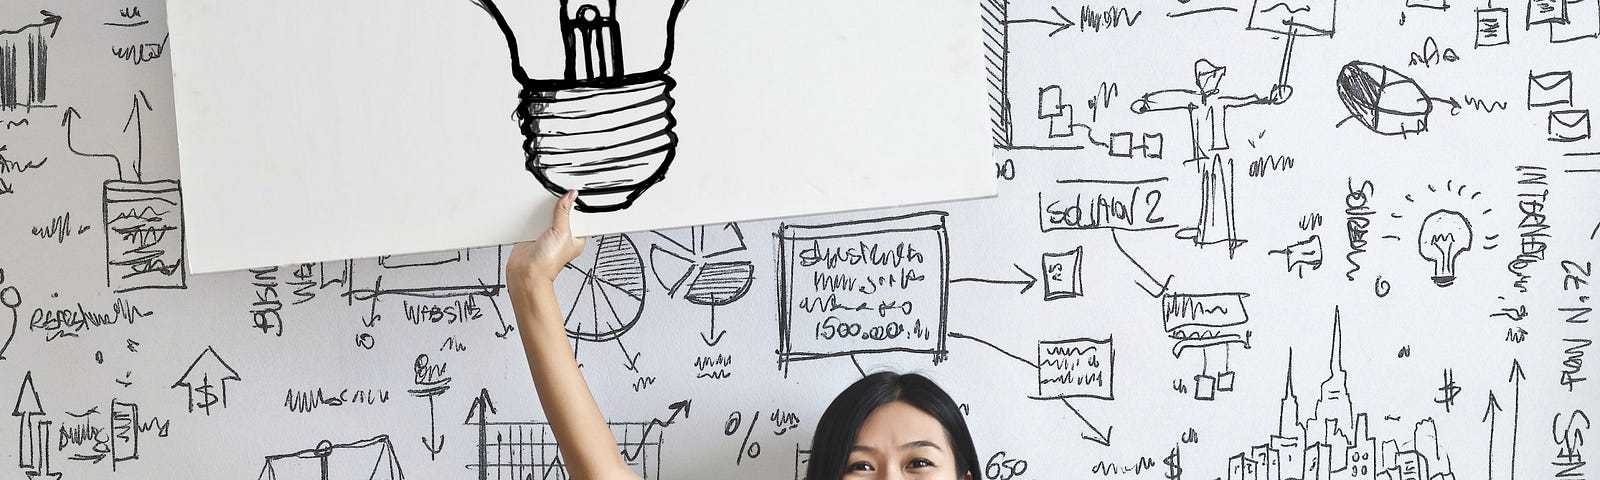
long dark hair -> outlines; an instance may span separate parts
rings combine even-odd
[[[940,422],[948,436],[958,473],[970,473],[972,480],[982,480],[982,476],[975,448],[969,431],[958,406],[948,394],[928,378],[918,374],[902,374],[885,371],[866,376],[843,390],[825,410],[819,421],[813,438],[806,476],[808,480],[837,480],[844,476],[851,450],[855,443],[858,431],[870,413],[880,406],[893,401],[904,401],[926,412]]]

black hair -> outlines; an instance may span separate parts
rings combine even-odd
[[[885,371],[872,374],[857,381],[842,391],[826,409],[819,420],[812,442],[806,477],[810,480],[836,480],[842,478],[846,471],[848,459],[860,428],[870,413],[880,406],[895,401],[904,401],[927,413],[940,422],[949,439],[958,474],[970,473],[972,480],[979,480],[983,478],[975,448],[960,408],[947,393],[928,378],[915,373],[903,374]]]

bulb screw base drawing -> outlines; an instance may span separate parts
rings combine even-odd
[[[562,86],[567,82],[533,83],[523,90],[518,110],[527,158],[526,167],[553,194],[575,189],[581,192],[576,208],[585,212],[606,212],[626,208],[647,189],[663,178],[676,153],[677,136],[672,130],[676,122],[671,112],[674,101],[669,94],[676,83],[664,73],[608,79],[600,85]]]

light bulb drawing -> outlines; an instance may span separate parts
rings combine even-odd
[[[524,58],[511,24],[493,0],[469,0],[490,14],[507,42],[513,76],[522,89],[515,115],[524,138],[525,166],[548,192],[558,196],[572,189],[581,192],[575,209],[585,212],[609,212],[627,209],[640,195],[664,178],[675,156],[678,139],[672,128],[677,124],[672,114],[674,79],[667,74],[672,58],[674,29],[678,15],[687,0],[673,0],[666,11],[664,47],[659,65],[643,70],[629,70],[626,65],[642,65],[634,54],[644,52],[627,47],[642,37],[636,33],[654,28],[651,16],[619,12],[618,0],[607,0],[603,10],[599,1],[562,1],[550,12],[559,14],[560,37],[530,39],[563,46],[564,64],[560,78],[535,78],[524,66]],[[629,1],[626,8],[645,7],[645,3]]]
[[[1451,287],[1460,277],[1459,261],[1466,252],[1477,250],[1492,250],[1498,247],[1497,235],[1483,235],[1473,227],[1473,222],[1492,212],[1493,208],[1474,208],[1473,205],[1483,193],[1469,189],[1467,185],[1450,180],[1441,185],[1428,184],[1425,194],[1405,194],[1404,198],[1408,204],[1421,208],[1410,212],[1423,217],[1419,223],[1411,224],[1416,230],[1416,250],[1421,259],[1432,265],[1429,277],[1433,285],[1440,288]],[[1402,209],[1391,215],[1397,219],[1407,219],[1406,209]],[[1385,236],[1397,240],[1401,239],[1397,236]]]
[[[1472,240],[1473,234],[1470,222],[1465,216],[1456,211],[1441,209],[1429,215],[1422,221],[1418,237],[1418,249],[1420,256],[1434,263],[1433,283],[1439,287],[1447,287],[1453,284],[1455,280],[1456,260],[1461,254],[1472,249]]]

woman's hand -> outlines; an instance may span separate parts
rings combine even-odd
[[[584,239],[574,237],[571,232],[570,221],[571,211],[576,201],[578,191],[570,190],[557,202],[552,218],[551,225],[536,241],[517,243],[511,251],[507,266],[508,282],[533,281],[553,282],[564,266],[578,256],[584,248]]]

